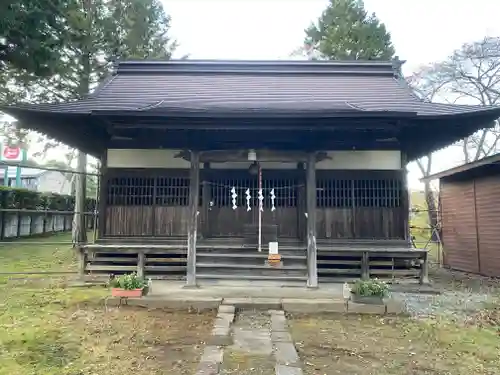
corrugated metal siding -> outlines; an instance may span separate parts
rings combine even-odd
[[[446,265],[454,269],[470,272],[479,273],[479,268],[475,217],[474,184],[472,181],[459,182],[449,182],[441,181],[441,190],[440,188],[442,211],[442,232],[445,256],[444,261]]]
[[[480,178],[476,180],[476,203],[478,226],[480,266],[480,273],[487,276],[500,276],[500,181],[500,176],[491,176],[493,177]]]

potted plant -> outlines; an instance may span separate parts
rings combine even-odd
[[[112,290],[112,296],[115,297],[140,298],[144,294],[144,290],[147,284],[143,278],[138,277],[136,273],[131,273],[112,278],[109,283]]]
[[[383,304],[383,300],[388,294],[389,289],[388,285],[384,282],[377,279],[372,279],[368,280],[359,280],[355,283],[351,289],[351,300],[356,303],[373,304]]]

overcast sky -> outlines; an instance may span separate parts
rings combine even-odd
[[[172,17],[172,35],[181,43],[176,56],[187,54],[194,59],[287,59],[294,50],[302,45],[304,36],[304,29],[319,16],[329,0],[163,0],[165,9]],[[487,35],[492,36],[500,36],[500,0],[365,0],[365,6],[371,12],[375,12],[391,33],[398,57],[407,61],[404,67],[405,74],[409,74],[423,64],[444,59],[464,43],[480,39]],[[436,154],[433,171],[439,171],[456,165],[461,162],[462,155],[458,147]],[[415,165],[411,165],[409,179],[411,187],[418,187],[419,173]]]

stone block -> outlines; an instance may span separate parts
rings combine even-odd
[[[172,299],[161,297],[145,297],[137,299],[130,299],[126,302],[130,306],[136,306],[154,309],[190,310],[191,309],[201,311],[217,309],[222,300],[221,298],[203,297],[198,297],[189,299],[183,298]]]
[[[274,342],[292,342],[291,334],[285,331],[272,331],[271,334],[271,340]]]
[[[232,305],[237,308],[244,309],[256,309],[260,310],[277,309],[281,309],[281,300],[278,298],[226,298],[222,301],[224,305]]]
[[[223,304],[219,306],[218,311],[219,315],[221,313],[233,314],[234,316],[235,312],[235,306],[231,305],[227,305]]]
[[[322,313],[326,312],[335,313],[343,313],[347,312],[347,306],[345,301],[340,299],[283,299],[283,308],[286,312],[298,314],[303,314]]]
[[[219,363],[201,362],[200,362],[197,368],[196,374],[194,375],[218,375],[219,373]]]
[[[272,315],[271,318],[271,330],[274,332],[287,332],[287,321],[285,316],[276,315]]]
[[[209,363],[222,363],[223,357],[223,349],[217,346],[210,345],[205,347],[200,363],[204,362]]]
[[[393,300],[389,300],[385,303],[386,307],[386,314],[393,315],[403,315],[407,314],[406,308],[403,302]]]
[[[224,346],[231,345],[232,343],[232,338],[229,327],[225,327],[215,326],[212,331],[212,334],[209,340],[209,344],[215,346]]]
[[[268,311],[270,315],[279,315],[284,316],[284,311],[282,310],[270,310]]]
[[[347,310],[349,314],[368,314],[381,315],[385,314],[386,309],[385,305],[365,304],[360,304],[349,301],[348,304]]]
[[[278,375],[302,375],[303,373],[301,369],[302,368],[288,366],[277,364],[275,367],[275,374]]]
[[[235,313],[222,313],[219,311],[216,318],[217,320],[221,320],[226,321],[230,323],[234,322],[235,315],[233,314]]]
[[[294,345],[292,342],[278,342],[274,344],[275,350],[275,357],[277,364],[282,365],[294,367],[300,367],[300,360]]]

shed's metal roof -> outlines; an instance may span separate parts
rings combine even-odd
[[[424,102],[414,95],[406,84],[399,79],[393,63],[373,61],[338,62],[316,61],[246,61],[172,60],[168,61],[132,61],[120,63],[115,74],[86,99],[62,104],[29,105],[26,109],[52,112],[81,113],[91,113],[95,111],[128,111],[183,112],[194,112],[208,115],[224,111],[254,113],[263,112],[267,113],[292,111],[323,114],[327,112],[402,112],[420,116],[444,116],[493,110],[498,111],[499,107],[487,107],[441,104]]]

